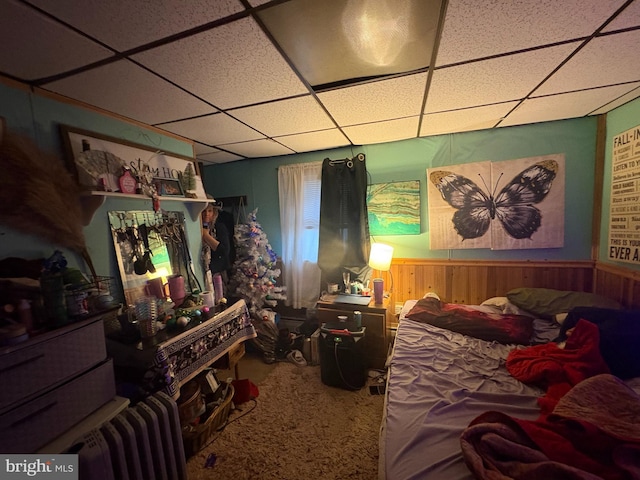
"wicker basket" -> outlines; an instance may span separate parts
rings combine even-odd
[[[229,382],[226,396],[222,404],[216,407],[215,409],[203,423],[187,431],[183,431],[183,439],[186,457],[188,458],[200,451],[209,441],[215,432],[224,425],[230,413],[234,394],[234,386]]]

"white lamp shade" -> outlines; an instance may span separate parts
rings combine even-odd
[[[371,268],[382,271],[389,271],[390,269],[393,253],[394,248],[386,244],[378,243],[373,243],[371,246],[369,261],[368,263]]]

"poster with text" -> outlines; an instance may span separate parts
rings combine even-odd
[[[427,169],[430,239],[432,249],[467,249],[471,248],[518,249],[558,248],[564,246],[564,203],[565,159],[563,154],[550,155],[498,162],[482,162]]]
[[[609,260],[640,264],[640,126],[637,126],[613,137],[612,162],[611,191],[609,234]]]

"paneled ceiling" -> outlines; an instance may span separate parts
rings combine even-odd
[[[273,0],[0,0],[0,75],[56,93],[195,141],[196,157],[207,164],[314,151],[343,146],[371,144],[432,135],[502,127],[601,114],[640,96],[640,0]]]

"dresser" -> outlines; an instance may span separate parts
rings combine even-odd
[[[334,323],[338,321],[338,316],[346,316],[349,321],[353,320],[353,311],[360,311],[362,315],[362,325],[367,328],[364,340],[364,349],[368,368],[383,369],[387,358],[388,344],[390,337],[387,330],[391,328],[394,319],[394,315],[391,298],[385,298],[382,304],[375,304],[372,298],[369,304],[365,306],[336,302],[337,296],[325,295],[318,301],[316,306],[319,323]]]
[[[0,348],[0,450],[4,453],[34,453],[41,447],[66,431],[115,397],[115,384],[113,364],[107,357],[104,330],[104,322],[117,313],[110,310],[55,330],[44,333],[16,345]]]

